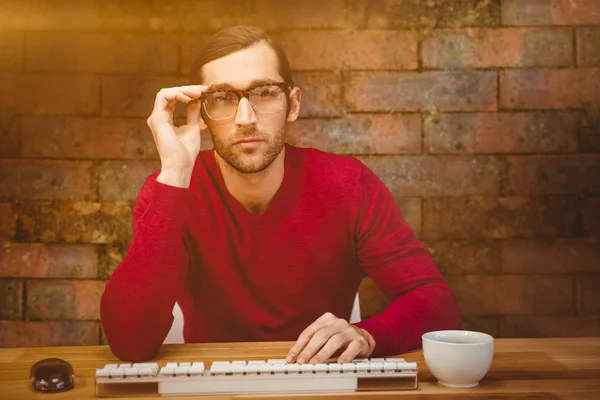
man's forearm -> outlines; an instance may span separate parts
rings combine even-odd
[[[139,209],[134,228],[134,238],[124,260],[117,268],[108,282],[101,300],[101,317],[103,326],[112,351],[120,359],[131,361],[140,361],[152,358],[158,351],[171,325],[172,319],[172,310],[175,303],[179,278],[184,274],[187,267],[187,254],[184,250],[183,239],[183,218],[177,216],[176,207],[183,208],[177,201],[184,202],[183,195],[167,187],[158,185],[151,194],[147,208]]]
[[[461,318],[459,306],[453,293],[444,281],[436,281],[416,288],[396,299],[380,314],[355,324],[369,332],[375,340],[376,346],[373,352],[372,357],[398,354],[408,350],[420,347],[422,342],[421,335],[432,330],[455,329],[459,327]]]

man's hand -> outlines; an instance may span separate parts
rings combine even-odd
[[[297,341],[291,349],[286,358],[287,363],[292,363],[296,362],[300,364],[309,363],[313,364],[326,362],[337,354],[341,354],[336,361],[339,363],[351,362],[354,358],[368,358],[375,348],[375,341],[369,333],[362,329],[350,324],[345,320],[337,317],[330,313],[325,313],[302,332]]]
[[[152,133],[161,161],[161,172],[157,178],[159,182],[173,186],[188,187],[193,167],[200,150],[200,131],[204,123],[200,115],[201,103],[197,100],[207,86],[195,85],[161,89],[156,96],[153,110],[147,121]],[[187,120],[185,125],[175,127],[173,121],[173,115],[177,101],[187,103]]]

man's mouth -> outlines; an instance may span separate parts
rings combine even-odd
[[[262,142],[263,144],[264,140],[259,138],[247,138],[235,142],[234,144],[243,148],[253,148],[258,147]]]

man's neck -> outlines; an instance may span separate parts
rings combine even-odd
[[[266,210],[278,191],[282,182],[284,174],[284,169],[285,147],[267,169],[255,174],[247,174],[241,173],[233,168],[215,153],[216,159],[227,189],[233,197],[237,199],[248,211],[255,215],[261,214]]]

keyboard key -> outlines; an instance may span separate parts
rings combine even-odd
[[[304,374],[305,373],[312,373],[314,370],[314,365],[312,364],[302,364],[300,368],[301,368],[301,372]]]
[[[343,365],[338,363],[331,363],[328,365],[328,369],[330,373],[340,373],[343,369]]]
[[[109,376],[109,369],[96,369],[96,377],[103,377],[108,378]]]
[[[284,359],[269,359],[267,362],[271,364],[287,364],[287,361]]]
[[[285,367],[288,374],[293,373],[291,374],[296,374],[300,372],[301,370],[301,366],[298,364],[294,363],[292,364],[286,364]]]
[[[159,368],[158,363],[134,363],[133,366],[133,368],[140,368],[138,369],[145,368],[150,368],[152,372],[152,375],[156,375],[158,371]]]
[[[152,368],[148,367],[143,367],[139,368],[139,375],[143,377],[146,376],[152,376],[156,375],[156,373]]]
[[[180,366],[174,369],[174,371],[176,376],[187,376],[189,372],[189,367],[184,366]]]
[[[118,368],[114,369],[110,369],[109,372],[109,376],[112,377],[124,377],[124,369],[122,368]]]
[[[124,373],[125,377],[137,377],[139,372],[139,369],[137,368],[124,368]]]
[[[342,364],[342,371],[345,372],[355,372],[356,370],[356,364],[354,363],[346,363]]]

